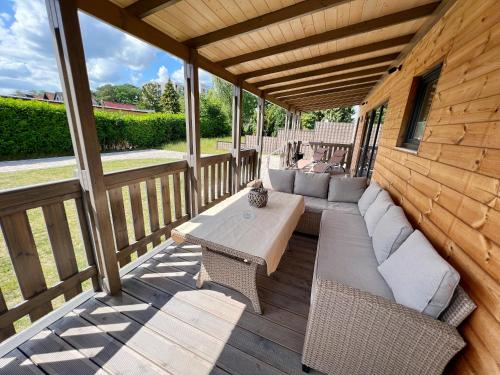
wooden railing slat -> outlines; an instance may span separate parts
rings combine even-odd
[[[222,190],[222,168],[222,164],[224,163],[218,163],[217,166],[217,180],[216,184],[217,192],[216,190],[217,198],[219,198],[223,195]]]
[[[180,174],[176,172],[173,176],[174,199],[175,219],[179,219],[183,216],[182,212],[181,195],[181,189]]]
[[[224,162],[223,165],[223,193],[225,194],[229,193],[229,187],[228,170],[228,166],[229,162]]]
[[[4,325],[0,324],[0,342],[13,335],[16,333],[15,330],[14,325],[10,322],[6,322]],[[0,317],[2,316],[8,311],[6,303],[2,292],[0,288]]]
[[[168,175],[166,176],[161,176],[161,195],[162,199],[163,217],[164,225],[165,225],[169,224],[172,220],[171,219],[171,211],[170,192],[169,177]]]
[[[145,228],[143,210],[142,204],[141,191],[139,183],[135,183],[130,185],[129,186],[129,195],[130,199],[131,209],[134,231],[134,237],[137,242],[145,237]],[[147,250],[146,246],[137,248],[137,253],[139,256],[145,254]]]
[[[57,269],[60,281],[63,281],[72,276],[78,273],[78,267],[77,263],[69,226],[63,201],[49,206],[43,206],[42,209]],[[78,283],[73,289],[67,290],[64,294],[66,301],[74,297],[82,292],[82,286]]]
[[[124,205],[122,188],[118,187],[108,191],[109,201],[112,217],[114,233],[116,248],[118,252],[129,245],[128,232]],[[128,259],[125,259],[119,263],[122,267],[131,261],[130,256]]]
[[[48,289],[47,288],[40,261],[29,222],[27,213],[24,211],[0,218],[0,222],[3,230],[4,238],[24,300],[28,300]],[[53,310],[50,302],[46,302],[34,308],[30,312],[30,317],[33,322]]]
[[[209,184],[209,167],[207,166],[205,166],[201,169],[203,169],[203,194],[202,205],[204,206],[208,204],[209,202],[209,196],[208,192]]]
[[[216,168],[215,170],[216,165],[214,164],[213,163],[210,167],[210,199],[211,201],[215,201],[216,199],[215,186],[216,178],[215,174]]]
[[[152,233],[156,231],[160,228],[159,221],[158,205],[156,183],[156,179],[148,179],[146,182],[147,198],[149,215],[150,229]],[[155,238],[153,241],[153,246],[156,246],[160,244],[160,238]]]

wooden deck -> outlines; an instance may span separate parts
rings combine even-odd
[[[269,278],[262,272],[258,277],[260,298],[264,311],[262,316],[254,313],[248,300],[237,292],[213,283],[206,283],[202,290],[195,289],[195,275],[199,269],[200,253],[198,247],[190,245],[169,247],[123,277],[122,295],[111,297],[98,294],[0,360],[0,374],[137,374],[144,375],[153,373],[186,375],[205,374],[301,374],[301,355],[309,305],[309,296],[315,256],[316,239],[294,235],[277,271]]]

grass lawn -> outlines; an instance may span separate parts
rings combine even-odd
[[[49,287],[59,282],[54,260],[41,208],[27,211],[45,278]],[[70,166],[38,170],[32,170],[9,173],[0,173],[0,189],[5,189],[71,178],[75,176],[75,166]],[[9,308],[23,301],[3,238],[0,233],[0,289]],[[73,201],[66,201],[65,206],[79,270],[88,266],[81,238],[75,205]],[[109,161],[103,163],[104,171],[108,172],[165,163],[173,160],[165,159],[133,159],[129,160]],[[123,189],[125,210],[130,241],[133,242],[133,222],[132,224],[128,189]],[[147,210],[147,201],[144,183],[141,185],[146,234],[150,234],[149,225],[149,216]],[[15,324],[17,331],[30,325],[29,318],[24,317]],[[52,302],[54,309],[62,304],[64,300],[62,296]],[[90,280],[83,285],[86,291],[91,288]],[[172,185],[170,190],[174,191]],[[159,193],[159,186],[157,187]]]
[[[217,140],[231,142],[231,136],[228,137],[206,138],[201,138],[200,143],[200,150],[202,154],[223,154],[229,152],[226,150],[221,150],[217,149]],[[186,152],[186,141],[177,141],[179,142],[168,143],[163,146],[162,149],[166,150],[182,152]]]

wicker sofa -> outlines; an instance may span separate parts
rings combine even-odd
[[[347,182],[348,192],[335,192],[335,183],[329,182],[328,196],[324,198],[305,196],[306,210],[297,228],[302,233],[319,234],[308,321],[302,359],[303,370],[307,372],[312,368],[328,374],[441,374],[452,357],[464,347],[465,343],[456,328],[474,309],[475,305],[459,285],[444,311],[436,318],[397,302],[391,288],[378,270],[379,262],[374,250],[373,233],[369,234],[367,223],[357,203],[350,202],[360,195],[359,186],[363,186],[362,195],[367,182],[360,179],[353,185],[353,180],[343,179],[338,187]],[[284,189],[281,178],[271,182],[271,188]],[[269,180],[263,184],[270,186]]]

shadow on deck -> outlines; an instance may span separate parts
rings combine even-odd
[[[309,297],[315,257],[316,239],[294,235],[277,271],[269,278],[263,271],[258,275],[259,293],[264,312],[263,316],[255,314],[249,301],[239,293],[208,281],[200,291],[195,288],[195,276],[198,271],[201,255],[199,247],[191,245],[170,246],[123,277],[122,294],[111,297],[99,293],[0,360],[0,374],[95,374],[159,374],[301,374],[301,355],[309,305]]]

